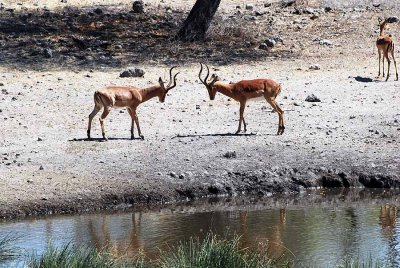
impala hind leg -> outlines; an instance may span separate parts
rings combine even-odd
[[[131,117],[131,138],[133,141],[134,137],[134,127],[135,121],[133,113],[131,109],[131,108],[126,109],[128,110],[129,114]]]
[[[102,114],[99,120],[100,122],[101,127],[102,131],[102,135],[105,140],[108,141],[108,138],[106,137],[104,123],[105,118],[107,117],[111,110],[111,107],[104,107],[103,113]]]
[[[378,49],[378,74],[377,78],[379,78],[381,73],[381,52],[379,48]]]
[[[95,106],[92,112],[90,113],[89,118],[87,133],[88,140],[89,139],[91,138],[91,127],[93,118],[95,117],[97,113],[101,110],[101,106],[96,104],[95,105]]]
[[[390,74],[390,66],[391,62],[387,52],[386,52],[384,56],[384,59],[385,57],[388,63],[388,67],[386,80],[384,81],[388,81]]]
[[[385,60],[384,62],[385,57],[383,55],[382,60],[382,65],[383,73],[383,77],[385,77],[385,69],[384,64]]]
[[[238,129],[235,134],[238,134],[241,130],[241,126],[242,120],[244,125],[244,129],[245,133],[247,131],[246,124],[244,118],[244,111],[246,103],[247,102],[241,102],[240,105],[240,113],[239,124]]]
[[[284,124],[283,113],[284,113],[282,109],[279,106],[274,98],[266,98],[267,101],[278,114],[278,118],[279,118],[277,135],[281,135],[283,134],[285,129]]]
[[[394,55],[394,47],[391,52],[391,53],[394,63],[396,75],[396,81],[398,81],[398,73],[396,61]]]

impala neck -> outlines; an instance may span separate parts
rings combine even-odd
[[[234,95],[232,91],[232,84],[228,84],[222,83],[218,81],[218,82],[215,83],[213,87],[219,92],[229,97],[234,98]]]
[[[380,36],[384,36],[384,30],[386,23],[386,21],[384,22],[380,25]]]
[[[152,86],[141,90],[139,91],[142,97],[142,102],[144,102],[155,97],[156,97],[160,96],[161,88],[160,86],[156,85],[157,86]]]

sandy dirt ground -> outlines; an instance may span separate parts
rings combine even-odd
[[[144,78],[119,78],[120,68],[77,69],[59,68],[52,70],[34,70],[28,68],[1,66],[0,85],[0,217],[5,218],[39,214],[64,213],[130,206],[141,203],[170,202],[217,194],[255,194],[266,198],[276,193],[294,194],[310,187],[400,187],[400,82],[394,80],[394,72],[388,82],[377,78],[377,55],[373,48],[373,26],[377,24],[369,18],[375,18],[380,11],[346,11],[348,15],[368,26],[357,28],[352,36],[359,34],[360,40],[347,40],[346,36],[338,35],[332,39],[333,45],[325,46],[309,40],[315,32],[304,34],[304,47],[296,58],[268,57],[260,61],[221,65],[210,63],[212,70],[227,82],[256,78],[271,78],[282,84],[282,92],[277,100],[285,112],[285,135],[277,136],[278,116],[264,100],[249,101],[245,114],[248,126],[247,134],[233,135],[237,128],[239,104],[218,93],[215,101],[210,101],[206,90],[197,77],[199,69],[198,62],[179,63],[178,87],[171,90],[163,104],[153,99],[141,105],[137,110],[144,139],[130,140],[130,117],[126,110],[113,110],[105,122],[109,142],[102,142],[98,116],[93,122],[92,135],[95,139],[88,141],[86,135],[88,116],[93,108],[93,92],[107,85],[132,85],[143,87],[155,84],[159,76],[167,78],[168,66],[141,62],[136,65],[146,71]],[[304,100],[313,93],[322,101],[311,103]],[[395,36],[400,36],[400,25],[390,28]],[[231,158],[223,157],[229,151],[235,151],[236,157]],[[309,65],[320,64],[321,70],[310,70]],[[342,11],[336,11],[331,17],[341,16]]]

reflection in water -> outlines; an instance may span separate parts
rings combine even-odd
[[[380,214],[379,218],[382,229],[382,235],[387,239],[389,247],[388,253],[386,258],[388,259],[390,263],[395,263],[399,264],[399,261],[395,258],[400,251],[399,244],[397,236],[396,228],[397,218],[397,207],[387,204],[381,206],[380,210]]]
[[[43,251],[49,241],[58,246],[71,241],[80,245],[91,245],[100,250],[108,247],[115,256],[123,254],[133,255],[142,250],[149,258],[157,258],[160,249],[166,249],[167,245],[173,245],[192,236],[203,238],[209,230],[217,234],[231,237],[235,234],[241,235],[241,246],[257,248],[267,245],[269,256],[277,257],[283,254],[289,257],[295,257],[298,266],[312,264],[317,267],[330,267],[339,262],[346,256],[367,259],[371,257],[388,261],[394,266],[400,265],[397,212],[397,207],[390,205],[358,205],[341,208],[335,207],[281,208],[273,209],[254,208],[247,206],[239,207],[232,210],[208,211],[188,211],[186,207],[158,212],[144,212],[57,217],[40,220],[33,220],[14,223],[0,223],[0,234],[12,232],[23,236],[24,240],[19,241],[19,246],[30,250]]]

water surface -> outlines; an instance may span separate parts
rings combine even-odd
[[[109,213],[31,219],[17,222],[0,223],[0,235],[12,233],[22,237],[15,243],[28,252],[42,253],[50,241],[57,246],[70,242],[80,245],[89,245],[101,249],[108,247],[116,254],[135,254],[140,249],[151,258],[157,258],[159,250],[193,236],[204,237],[209,230],[222,236],[231,236],[235,233],[241,235],[241,246],[258,248],[267,245],[271,256],[279,256],[283,254],[296,259],[296,266],[333,267],[347,257],[354,257],[362,259],[377,258],[389,263],[394,267],[400,267],[400,255],[399,236],[400,226],[397,220],[397,191],[384,193],[362,190],[348,193],[331,194],[324,192],[315,192],[301,197],[251,201],[245,200],[219,200],[215,202],[201,202],[189,206],[185,205],[153,211]],[[23,266],[21,260],[2,265]]]

